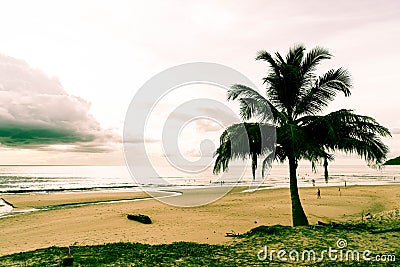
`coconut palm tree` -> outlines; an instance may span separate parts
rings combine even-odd
[[[260,51],[255,59],[265,61],[271,66],[268,74],[263,80],[266,87],[266,98],[257,91],[244,85],[236,84],[228,91],[228,100],[238,100],[240,104],[240,113],[243,120],[257,119],[258,123],[251,124],[253,128],[257,126],[261,127],[272,126],[276,127],[276,134],[275,159],[282,162],[288,159],[289,165],[291,202],[292,206],[292,218],[294,226],[308,225],[308,220],[303,209],[298,192],[297,179],[297,168],[299,160],[303,159],[311,161],[313,165],[317,163],[321,164],[322,160],[333,160],[333,153],[338,150],[348,153],[356,153],[366,160],[369,166],[379,166],[384,163],[388,152],[388,147],[382,142],[381,137],[390,136],[389,130],[370,117],[355,114],[352,110],[343,109],[324,115],[320,115],[329,102],[333,100],[337,93],[343,93],[346,97],[350,96],[351,80],[348,71],[342,68],[330,70],[324,74],[318,76],[315,72],[317,66],[321,61],[332,57],[328,50],[317,46],[306,53],[303,44],[292,47],[284,59],[278,52],[273,56],[265,51]],[[221,136],[220,145],[215,154],[216,158],[214,173],[227,170],[230,158],[244,158],[251,156],[253,162],[251,166],[257,167],[253,155],[260,156],[266,148],[241,151],[245,154],[240,155],[240,150],[232,151],[232,144],[239,143],[240,135],[235,135],[233,130],[239,126],[232,125]],[[252,135],[253,130],[248,132],[247,140],[257,140]]]

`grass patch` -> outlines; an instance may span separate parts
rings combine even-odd
[[[394,229],[400,225],[400,212],[396,210],[375,215],[369,221],[357,221],[341,223],[334,223],[327,225],[314,225],[305,227],[271,226],[259,226],[242,235],[233,238],[233,243],[229,245],[212,245],[187,242],[178,242],[170,244],[156,245],[151,245],[136,243],[117,243],[89,246],[71,246],[71,253],[74,257],[74,266],[400,266],[400,232],[392,231],[381,233],[374,233],[373,230],[380,229]],[[361,253],[365,250],[371,250],[370,258],[374,259],[376,255],[395,255],[395,261],[364,261],[361,254],[360,261],[332,261],[326,256],[323,261],[279,261],[276,254],[272,261],[260,261],[257,257],[257,253],[266,246],[270,249],[290,251],[295,250],[301,252],[308,248],[318,252],[317,260],[322,250],[338,249],[337,242],[340,238],[347,241],[347,246],[343,250],[357,250]],[[50,247],[28,252],[14,254],[0,257],[0,266],[61,266],[62,258],[68,254],[68,247]]]

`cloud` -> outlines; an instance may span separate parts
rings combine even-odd
[[[400,128],[393,128],[392,130],[391,128],[391,133],[394,134],[400,134]]]
[[[223,127],[217,123],[211,120],[201,119],[197,120],[196,121],[196,126],[198,130],[199,131],[204,133],[205,132],[216,132],[221,131],[222,128],[223,130]]]
[[[124,139],[124,143],[129,144],[134,144],[151,143],[157,143],[161,142],[161,140],[154,138],[148,137],[142,138],[130,136],[125,138]]]
[[[7,146],[17,146],[41,144],[70,143],[81,142],[89,142],[94,140],[94,135],[88,134],[80,133],[72,129],[65,128],[59,127],[52,125],[45,125],[30,123],[20,123],[16,122],[14,123],[7,121],[0,121],[0,143]]]
[[[90,104],[81,98],[67,94],[57,78],[51,78],[41,71],[30,67],[26,62],[8,56],[0,55],[0,145],[10,147],[45,149],[51,149],[54,144],[76,144],[65,150],[69,151],[96,152],[105,150],[104,144],[116,138],[110,131],[102,130],[98,122],[89,112]]]

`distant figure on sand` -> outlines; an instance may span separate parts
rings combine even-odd
[[[312,181],[313,186],[315,186],[315,180],[313,178]]]
[[[338,190],[339,192],[339,196],[341,196],[341,190],[339,186]]]
[[[344,183],[345,188],[347,185],[346,180]]]
[[[317,194],[317,199],[320,199],[321,197],[321,193],[319,188],[318,187]]]

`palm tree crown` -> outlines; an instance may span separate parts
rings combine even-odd
[[[324,74],[319,76],[315,74],[316,68],[321,61],[332,57],[328,50],[317,46],[306,53],[304,45],[298,45],[291,48],[284,59],[278,52],[273,56],[265,51],[260,51],[255,59],[265,61],[271,66],[268,74],[263,80],[266,87],[266,98],[255,90],[244,85],[236,84],[228,91],[228,100],[238,100],[240,104],[240,113],[243,120],[258,119],[257,123],[251,123],[253,128],[257,126],[261,129],[273,125],[276,129],[276,137],[275,158],[282,162],[288,159],[289,163],[293,225],[307,225],[308,221],[302,208],[298,194],[296,173],[298,161],[302,159],[311,161],[313,165],[324,160],[332,160],[334,151],[340,150],[349,153],[356,153],[365,159],[369,165],[380,165],[384,163],[389,148],[381,141],[380,137],[389,136],[390,132],[371,117],[356,114],[351,110],[344,109],[324,115],[319,115],[329,103],[339,92],[350,97],[351,80],[349,72],[342,68],[330,70]],[[216,159],[214,172],[225,171],[228,167],[229,159],[239,157],[230,150],[228,143],[237,143],[238,140],[234,133],[235,126],[231,126],[221,135],[220,146],[216,152]],[[254,167],[254,163],[266,148],[257,150],[250,147],[250,151],[241,157],[251,156]],[[252,137],[248,131],[248,140],[256,140],[258,136]]]

